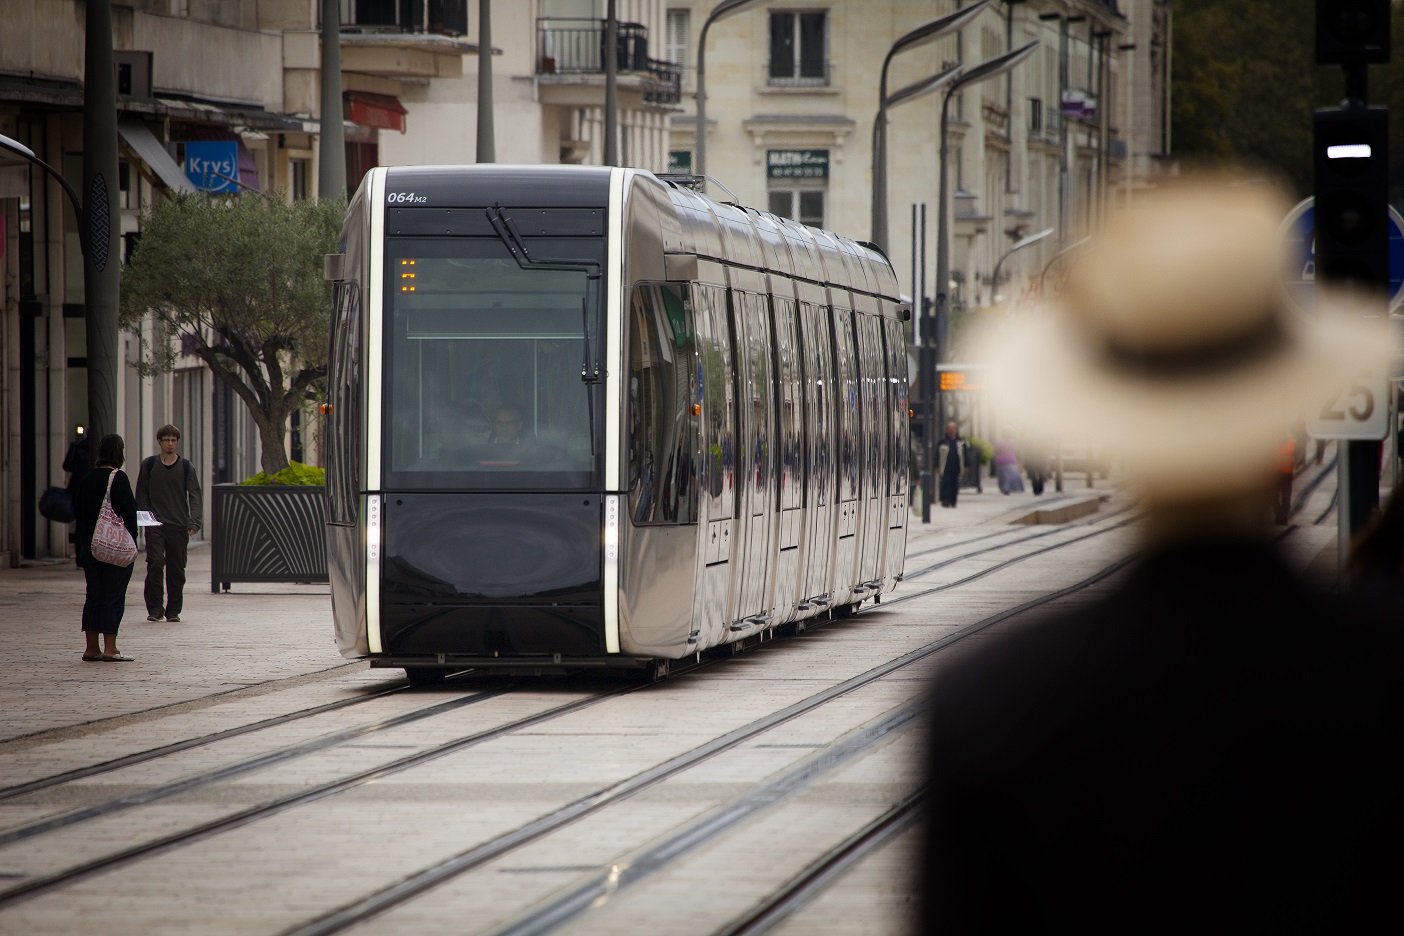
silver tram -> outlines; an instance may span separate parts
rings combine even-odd
[[[903,324],[908,315],[888,260],[874,248],[756,210],[710,200],[682,181],[622,168],[482,166],[373,169],[354,196],[327,276],[336,284],[327,412],[328,555],[336,636],[341,653],[428,680],[454,668],[666,667],[712,649],[737,649],[818,616],[844,616],[900,581],[905,551],[910,417]]]

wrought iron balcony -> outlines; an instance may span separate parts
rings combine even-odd
[[[603,20],[575,18],[544,18],[538,20],[538,51],[536,71],[538,75],[603,75],[608,61],[605,37],[607,24]],[[681,98],[681,66],[649,57],[647,27],[637,23],[618,23],[614,54],[617,73],[622,76],[636,75],[643,78],[644,99],[648,104],[677,104]]]

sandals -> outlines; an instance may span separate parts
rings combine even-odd
[[[87,662],[100,662],[104,660],[103,654],[90,655],[85,653],[81,659]]]
[[[86,662],[131,662],[135,659],[119,652],[114,654],[107,654],[91,655],[84,653],[81,659]]]

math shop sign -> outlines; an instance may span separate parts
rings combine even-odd
[[[829,150],[814,149],[812,150],[767,150],[767,179],[827,179],[829,175]]]

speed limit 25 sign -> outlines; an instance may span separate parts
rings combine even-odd
[[[1390,386],[1384,373],[1363,371],[1333,387],[1329,396],[1306,414],[1306,430],[1311,437],[1319,439],[1363,440],[1379,440],[1385,438],[1388,428]]]

